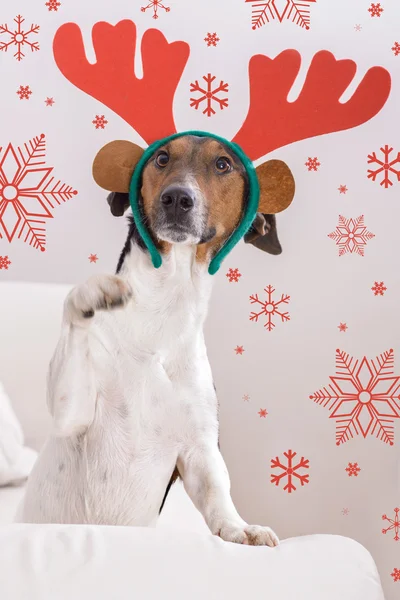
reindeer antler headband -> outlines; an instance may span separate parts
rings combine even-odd
[[[355,127],[369,120],[379,112],[389,96],[391,84],[389,72],[380,67],[372,67],[367,72],[350,99],[343,104],[339,100],[355,76],[356,64],[350,60],[337,60],[330,52],[320,51],[313,58],[302,89],[295,102],[288,102],[287,97],[300,69],[301,57],[296,50],[285,50],[274,59],[261,55],[252,56],[249,67],[250,89],[250,105],[248,115],[232,142],[224,141],[236,153],[242,152],[248,173],[255,172],[251,162],[284,145],[311,137]],[[160,138],[177,135],[172,108],[175,92],[189,55],[189,45],[182,41],[169,43],[160,31],[153,29],[144,32],[141,47],[144,78],[137,78],[134,71],[136,40],[136,28],[133,22],[124,20],[114,26],[101,22],[94,25],[92,34],[97,63],[91,64],[86,58],[81,31],[76,24],[68,23],[60,27],[54,39],[54,56],[60,71],[76,86],[102,102],[135,128],[148,145]],[[134,188],[130,198],[135,215],[136,203],[134,196],[141,172],[143,150],[129,142],[114,142],[101,149],[94,166],[96,182],[110,191],[128,191],[130,179]],[[256,172],[262,189],[261,196],[267,197],[266,209],[259,212],[278,212],[290,204],[294,191],[294,183],[289,169],[280,161],[269,161],[263,164],[264,174]],[[105,157],[111,158],[111,149],[114,159],[108,163],[106,182],[97,166]],[[248,204],[245,218],[240,227],[240,232],[251,217],[249,205],[254,210],[253,200]],[[231,249],[237,240],[236,231],[224,248]],[[257,187],[256,181],[252,190],[256,199]],[[125,181],[122,190],[115,187]],[[149,153],[154,146],[150,146],[144,153]],[[266,183],[269,177],[271,190]],[[218,269],[217,261],[213,268]]]

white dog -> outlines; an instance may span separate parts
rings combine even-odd
[[[54,432],[44,447],[29,480],[21,516],[21,521],[39,523],[77,523],[148,526],[155,524],[172,482],[180,476],[188,494],[213,533],[230,542],[274,546],[278,544],[277,535],[268,527],[247,524],[239,515],[231,499],[229,476],[218,446],[218,405],[203,335],[203,328],[213,280],[207,269],[213,253],[231,234],[241,217],[246,194],[247,176],[242,164],[230,149],[213,139],[188,136],[173,141],[157,152],[147,164],[143,173],[142,202],[149,229],[156,240],[163,258],[162,267],[155,269],[132,221],[116,275],[95,276],[73,290],[66,299],[61,336],[48,374],[48,405],[54,421]],[[259,214],[247,241],[264,240],[264,249],[274,254],[280,251],[273,218]],[[109,201],[113,214],[121,215],[128,206],[128,194],[110,194]]]

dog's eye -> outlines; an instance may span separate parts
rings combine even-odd
[[[157,166],[161,168],[163,168],[168,164],[169,160],[169,155],[166,153],[168,152],[162,151],[164,152],[160,152],[156,157],[155,161]]]
[[[225,173],[230,172],[232,168],[230,160],[226,157],[220,157],[216,160],[215,167],[216,165],[216,170],[220,173]]]

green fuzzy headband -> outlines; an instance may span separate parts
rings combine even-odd
[[[148,230],[144,224],[138,200],[140,193],[143,169],[150,158],[160,147],[177,138],[190,135],[195,136],[212,138],[225,145],[241,160],[248,175],[249,187],[249,193],[244,215],[239,225],[210,262],[208,271],[212,276],[218,271],[224,259],[250,228],[255,218],[259,204],[260,190],[256,173],[252,162],[238,145],[221,137],[211,133],[194,130],[171,135],[155,142],[146,149],[135,168],[130,182],[129,195],[134,221],[141,237],[149,252],[154,267],[159,268],[162,263],[162,258],[153,241]]]

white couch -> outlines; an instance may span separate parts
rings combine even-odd
[[[24,492],[24,487],[0,487],[0,598],[6,600],[91,600],[137,598],[141,600],[171,599],[175,600],[265,598],[275,600],[380,600],[384,598],[375,564],[367,550],[354,541],[340,536],[316,535],[284,540],[277,549],[245,547],[226,543],[210,535],[201,517],[190,502],[181,485],[177,484],[173,488],[156,529],[112,527],[36,525],[11,524],[18,504]],[[0,378],[6,389],[24,429],[26,444],[39,450],[49,430],[50,424],[45,401],[45,382],[47,367],[58,338],[63,300],[71,286],[14,283],[0,283]]]

